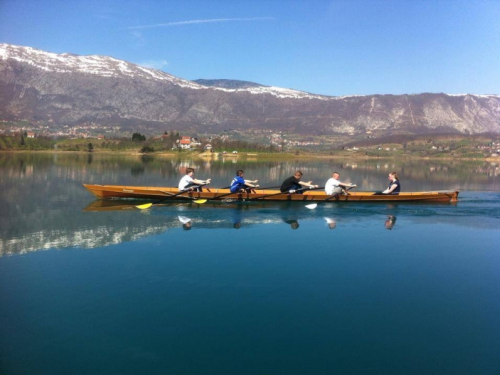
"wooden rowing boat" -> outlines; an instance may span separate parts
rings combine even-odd
[[[255,189],[255,193],[230,193],[229,189],[204,188],[202,192],[187,192],[180,194],[177,188],[171,187],[152,187],[130,186],[108,185],[97,185],[83,184],[92,194],[101,199],[124,199],[128,198],[143,199],[164,199],[177,194],[172,200],[189,200],[204,199],[216,201],[221,200],[260,201],[296,201],[307,202],[311,201],[315,202],[322,201],[330,197],[324,191],[314,190],[306,190],[301,194],[294,194],[282,193],[278,190]],[[404,192],[397,195],[389,195],[372,192],[351,192],[347,195],[340,195],[328,201],[353,201],[376,202],[456,202],[458,197],[459,190],[447,191],[409,192]]]

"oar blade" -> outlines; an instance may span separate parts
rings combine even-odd
[[[207,199],[200,199],[192,201],[197,204],[203,204],[207,202]]]
[[[309,204],[305,206],[306,208],[310,209],[314,209],[316,208],[318,204],[316,203],[312,203],[314,204]]]
[[[145,204],[135,206],[137,207],[137,208],[142,210],[145,209],[149,208],[154,204],[152,203],[147,203]]]

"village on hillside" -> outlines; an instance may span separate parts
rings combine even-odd
[[[317,146],[323,145],[321,141],[314,141],[305,136],[297,136],[288,138],[281,132],[275,132],[270,130],[252,129],[247,130],[234,130],[221,133],[223,134],[206,135],[199,137],[195,135],[180,135],[176,132],[166,132],[160,135],[152,135],[147,139],[158,140],[175,137],[175,144],[173,148],[179,148],[183,150],[200,150],[209,151],[213,148],[210,143],[212,139],[219,139],[222,143],[231,139],[242,140],[249,142],[264,143],[277,150],[281,150],[285,148]],[[111,140],[116,139],[121,139],[130,135],[130,132],[124,131],[121,126],[116,125],[110,126],[100,125],[93,123],[72,126],[68,125],[64,125],[60,126],[42,121],[32,121],[24,120],[15,124],[7,120],[0,120],[0,136],[11,136],[22,135],[27,138],[53,138]],[[255,134],[261,135],[261,139],[255,139]]]

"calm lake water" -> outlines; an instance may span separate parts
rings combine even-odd
[[[500,374],[500,166],[485,162],[401,160],[312,160],[261,161],[230,158],[223,160],[187,160],[96,155],[0,154],[0,374],[493,374]],[[398,170],[404,190],[461,190],[458,204],[392,204],[326,203],[311,211],[301,203],[206,204],[172,203],[141,211],[132,205],[104,206],[82,187],[82,183],[161,186],[176,186],[186,166],[195,166],[198,178],[212,178],[213,187],[227,187],[237,169],[244,169],[246,178],[260,180],[261,186],[277,186],[296,169],[304,171],[304,179],[323,185],[334,170],[340,172],[342,181],[357,183],[359,191],[385,189],[388,171]]]

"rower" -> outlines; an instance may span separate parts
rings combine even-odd
[[[244,170],[238,170],[237,169],[235,178],[232,180],[230,188],[231,193],[245,192],[250,193],[254,190],[252,189],[260,186],[258,185],[257,184],[258,180],[248,180],[243,178],[244,174]]]
[[[194,191],[201,192],[202,190],[201,186],[210,184],[211,180],[212,179],[200,180],[193,178],[195,172],[193,168],[187,168],[186,170],[186,174],[180,181],[178,187],[179,191]]]
[[[325,191],[327,195],[336,195],[343,194],[347,195],[345,188],[351,188],[357,186],[350,183],[339,182],[340,174],[337,172],[333,172],[332,177],[326,182],[325,187]]]
[[[383,194],[399,194],[401,190],[401,186],[397,172],[393,172],[389,173],[388,178],[390,182],[388,188],[381,193]]]
[[[312,181],[307,182],[301,181],[302,173],[301,171],[296,171],[293,176],[286,179],[282,184],[279,190],[284,193],[293,193],[302,194],[304,187],[314,188],[318,188],[318,185],[312,184]]]

